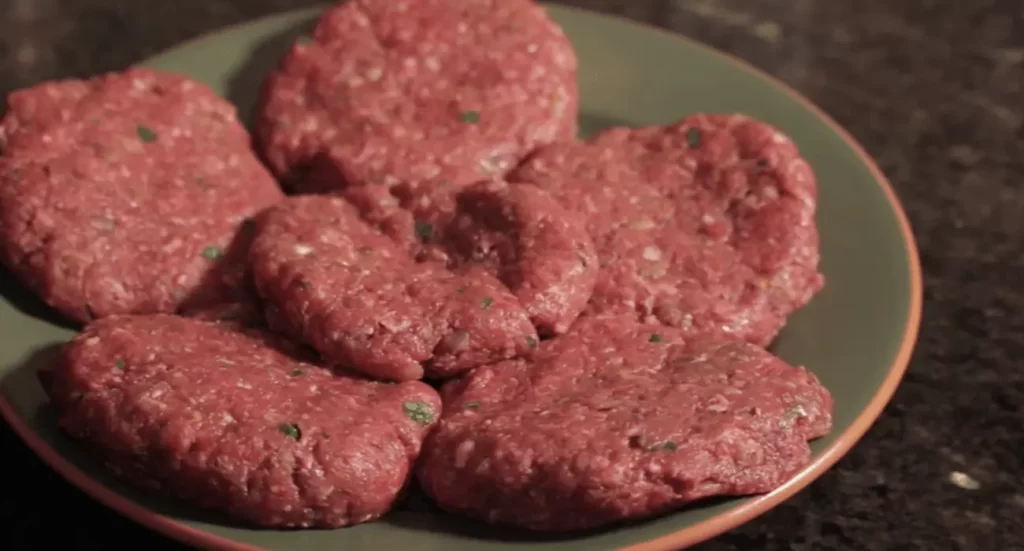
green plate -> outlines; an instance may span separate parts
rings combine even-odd
[[[588,133],[610,125],[666,124],[692,112],[742,112],[772,123],[793,137],[819,176],[822,267],[828,286],[809,306],[793,316],[774,349],[784,360],[810,367],[836,396],[834,433],[814,443],[814,462],[785,486],[770,495],[703,504],[652,520],[572,538],[546,539],[500,530],[430,511],[398,511],[380,521],[335,531],[272,531],[243,528],[207,513],[164,500],[143,496],[111,480],[92,458],[61,434],[33,373],[72,332],[52,322],[53,316],[7,275],[0,282],[0,410],[9,423],[45,461],[69,480],[106,505],[170,537],[210,549],[303,551],[395,549],[429,551],[547,550],[558,551],[630,548],[635,551],[675,549],[699,542],[738,525],[775,506],[811,482],[849,450],[883,409],[899,382],[911,354],[919,323],[921,294],[920,270],[911,230],[888,182],[852,138],[814,106],[771,78],[734,59],[670,33],[605,16],[563,7],[549,9],[571,38],[580,57],[581,127]],[[307,10],[261,19],[193,40],[144,63],[149,67],[180,72],[205,82],[237,103],[243,113],[249,113],[260,78],[277,62],[295,36],[308,29],[317,11]]]

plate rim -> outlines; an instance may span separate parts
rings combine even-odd
[[[711,518],[657,538],[620,548],[616,551],[668,551],[692,546],[740,526],[767,512],[795,495],[830,469],[857,444],[890,402],[906,372],[918,340],[923,302],[923,282],[919,251],[910,222],[892,184],[860,143],[823,109],[785,82],[736,55],[715,48],[687,35],[628,18],[569,5],[540,2],[547,6],[589,17],[601,18],[632,27],[638,31],[667,36],[737,69],[752,74],[797,102],[844,141],[870,172],[876,185],[880,187],[897,222],[906,252],[909,274],[909,305],[899,347],[882,383],[866,405],[843,432],[809,464],[782,486],[769,493],[751,497],[745,502]],[[189,525],[141,506],[87,475],[48,444],[19,416],[4,395],[0,392],[0,416],[39,458],[71,485],[115,512],[143,526],[172,539],[198,548],[219,551],[267,551],[263,548],[223,537]],[[330,4],[321,4],[313,7],[281,11],[227,25],[177,43],[133,64],[137,67],[177,49],[249,26],[277,19],[318,13]]]

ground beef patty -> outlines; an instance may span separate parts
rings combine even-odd
[[[423,203],[399,201],[380,185],[346,190],[345,196],[359,208],[364,218],[384,231],[412,255],[422,260],[442,262],[455,272],[481,268],[495,276],[510,289],[526,310],[540,332],[547,335],[564,333],[584,308],[592,293],[598,272],[598,264],[594,246],[579,215],[564,208],[549,194],[536,187],[523,185],[513,186],[498,181],[473,184],[452,197],[452,201],[442,209],[434,200]]]
[[[770,126],[743,116],[694,115],[670,126],[635,129],[617,128],[606,131],[585,143],[567,142],[542,149],[511,176],[512,180],[533,183],[555,195],[563,205],[584,215],[603,267],[588,312],[633,312],[643,322],[659,322],[682,329],[689,335],[722,335],[767,345],[779,331],[790,313],[806,304],[824,285],[818,269],[818,235],[814,219],[817,189],[815,175],[792,141]]]
[[[231,294],[244,270],[233,261],[245,258],[244,247],[231,246],[240,222],[283,197],[280,189],[249,148],[249,133],[236,121],[234,107],[201,84],[171,74],[135,69],[92,79],[49,82],[10,94],[8,110],[0,122],[0,259],[46,302],[70,317],[82,321],[111,314],[171,312],[185,305],[213,304]]]
[[[301,360],[287,344],[264,333],[235,331],[222,325],[169,315],[112,316],[92,323],[64,347],[61,363],[41,377],[65,431],[97,448],[116,475],[141,487],[185,499],[199,506],[221,510],[256,525],[280,527],[338,527],[374,519],[388,511],[406,484],[423,439],[442,406],[435,391],[423,383],[383,384],[332,372]]]
[[[339,196],[299,196],[268,210],[257,221],[257,234],[250,251],[254,281],[267,306],[267,318],[270,325],[316,348],[328,362],[349,366],[376,377],[399,380],[449,376],[476,366],[528,353],[537,345],[537,334],[517,299],[497,280],[480,268],[454,274],[438,263],[417,263],[390,239],[364,221],[354,206]]]
[[[513,360],[478,369],[442,388],[446,414],[426,442],[416,473],[423,488],[442,508],[494,523],[518,526],[540,531],[566,531],[590,528],[661,513],[708,496],[754,494],[776,489],[810,461],[808,441],[831,431],[832,398],[811,372],[787,364],[753,344],[730,340],[683,343],[680,331],[656,325],[640,325],[630,318],[581,318],[567,335],[543,343],[533,360]]]
[[[578,100],[575,53],[563,32],[533,0],[349,0],[329,9],[318,22],[311,41],[297,43],[265,83],[255,129],[263,154],[276,172],[303,191],[320,191],[371,182],[401,187],[444,181],[460,186],[506,172],[536,146],[575,136]],[[296,173],[313,171],[304,182]]]

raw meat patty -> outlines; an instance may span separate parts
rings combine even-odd
[[[438,263],[417,263],[385,235],[365,222],[355,207],[341,197],[301,195],[269,210],[258,220],[257,235],[249,253],[256,285],[267,306],[270,325],[316,348],[329,363],[347,366],[379,378],[399,380],[450,376],[476,366],[532,352],[538,337],[520,303],[500,282],[480,268],[454,274]]]
[[[116,475],[142,488],[180,498],[198,506],[225,511],[246,522],[269,527],[339,527],[375,519],[389,510],[406,484],[425,435],[442,407],[436,392],[423,383],[382,384],[332,372],[300,359],[288,344],[264,333],[236,331],[218,324],[167,315],[111,316],[92,323],[64,347],[60,364],[41,376],[64,430],[96,448]]]
[[[543,148],[509,178],[514,181],[532,183],[553,194],[564,206],[583,215],[598,252],[601,270],[588,313],[632,312],[640,321],[661,323],[681,329],[689,335],[725,336],[767,345],[779,331],[790,313],[807,304],[825,283],[818,270],[819,238],[815,223],[817,185],[813,171],[791,140],[769,125],[742,116],[694,115],[672,125],[635,129],[617,128],[606,131],[587,142],[567,142]]]
[[[657,325],[640,325],[630,318],[589,317],[580,319],[567,335],[542,343],[532,360],[512,360],[480,368],[442,388],[446,414],[428,438],[416,472],[422,487],[443,508],[490,522],[552,532],[592,528],[663,513],[704,497],[768,492],[780,486],[807,465],[811,456],[807,441],[831,431],[833,401],[827,390],[805,369],[790,366],[756,345],[735,341],[698,340],[685,345],[681,331]]]
[[[435,202],[401,202],[379,185],[348,190],[343,194],[360,209],[363,217],[389,235],[410,254],[422,260],[442,262],[456,272],[480,268],[495,276],[510,289],[528,313],[532,322],[543,335],[563,334],[583,310],[592,293],[598,273],[598,264],[594,246],[579,215],[564,208],[549,194],[537,187],[496,182],[480,182],[464,189],[442,208]]]
[[[112,314],[172,312],[183,306],[194,307],[232,300],[244,271],[245,245],[233,242],[242,221],[284,197],[273,179],[250,150],[249,134],[236,119],[234,107],[201,84],[176,75],[136,69],[89,79],[48,82],[10,94],[9,108],[0,122],[0,260],[43,300],[72,319],[83,321]]]
[[[575,52],[561,30],[533,0],[349,0],[329,9],[320,19],[310,41],[297,43],[265,83],[255,126],[261,149],[273,170],[300,191],[332,191],[348,185],[381,184],[397,188],[416,188],[427,182],[446,182],[456,188],[509,171],[536,146],[575,136],[578,101]]]

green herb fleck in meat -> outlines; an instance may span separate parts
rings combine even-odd
[[[455,292],[460,295],[465,293],[466,290],[465,287],[461,287],[456,288]]]
[[[291,423],[285,423],[278,426],[279,431],[287,437],[293,439],[297,441],[301,439],[302,434],[301,430],[298,425]]]
[[[115,368],[122,371],[126,369],[126,363],[124,359],[118,358],[115,362]]]
[[[702,134],[700,129],[693,127],[687,130],[686,136],[688,145],[690,149],[696,149],[700,147],[702,143]]]
[[[769,164],[768,160],[764,158],[761,158],[756,161],[756,165],[759,167],[764,168],[768,166]]]
[[[302,369],[294,369],[289,375],[289,377],[296,377],[304,375],[306,371]]]
[[[480,121],[480,116],[479,112],[472,110],[462,112],[459,116],[459,120],[464,123],[470,124],[474,124]]]
[[[648,451],[667,451],[672,452],[678,449],[677,443],[671,440],[667,440],[662,442],[652,445],[648,447]]]
[[[489,297],[483,297],[481,300],[482,307],[485,311],[489,309],[493,304],[494,302],[493,298]]]
[[[403,409],[406,415],[412,420],[422,425],[429,425],[434,421],[435,413],[432,406],[426,402],[418,401],[408,401],[403,403]]]
[[[482,406],[479,402],[473,401],[471,402],[467,402],[464,407],[466,409],[478,409]]]
[[[669,440],[648,444],[646,439],[641,435],[632,435],[629,439],[629,446],[632,448],[639,449],[650,452],[663,451],[675,451],[679,448],[675,441]]]
[[[223,253],[220,247],[214,246],[207,246],[201,251],[201,256],[209,260],[215,260],[221,257]]]
[[[652,333],[649,338],[648,341],[652,343],[657,343],[664,342],[664,337],[657,333]]]
[[[526,339],[526,343],[529,349],[534,349],[538,348],[539,343],[538,343],[537,339],[532,336],[527,336]]]
[[[136,130],[139,138],[146,143],[151,143],[156,141],[157,137],[156,133],[151,129],[145,126],[138,125]]]
[[[420,220],[415,220],[415,233],[421,241],[429,241],[433,234],[434,230],[433,225],[428,222]]]

